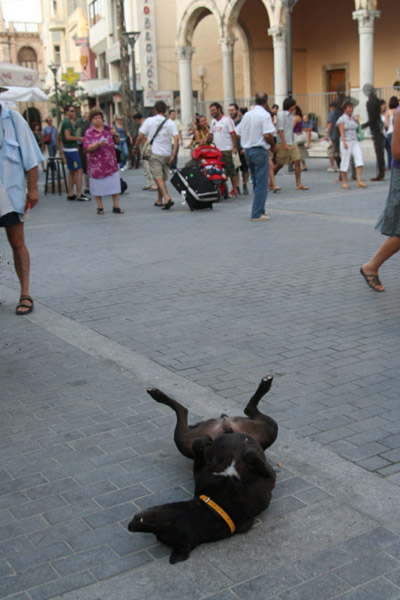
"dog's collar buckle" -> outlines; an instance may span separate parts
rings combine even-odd
[[[199,498],[206,504],[216,512],[220,516],[224,519],[228,526],[232,536],[235,532],[236,528],[234,523],[227,513],[217,504],[209,497],[205,495],[200,495]]]

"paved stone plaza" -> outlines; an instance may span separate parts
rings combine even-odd
[[[130,190],[120,199],[125,215],[112,215],[110,198],[104,201],[106,215],[97,216],[95,202],[72,203],[57,195],[43,196],[25,230],[32,259],[32,288],[36,311],[27,317],[16,317],[17,287],[3,230],[0,234],[0,374],[1,380],[0,447],[0,598],[18,600],[331,600],[400,600],[400,482],[399,257],[392,258],[380,271],[386,293],[373,293],[361,278],[359,269],[384,239],[373,227],[386,199],[388,183],[371,183],[367,190],[343,191],[326,170],[329,161],[310,160],[303,181],[311,191],[296,193],[294,175],[282,172],[277,179],[283,191],[268,198],[269,223],[250,222],[250,196],[217,203],[213,209],[191,213],[174,191],[175,206],[168,212],[154,208],[155,195],[141,190],[146,181],[141,170],[124,173]],[[279,471],[272,502],[249,533],[196,548],[186,563],[168,564],[169,550],[149,534],[130,534],[125,527],[138,508],[192,497],[191,462],[179,454],[173,443],[174,414],[167,407],[156,404],[145,391],[152,384],[175,396],[190,409],[193,421],[225,412],[238,415],[264,375],[274,374],[273,388],[261,403],[261,409],[275,418],[281,427],[277,441],[266,455]],[[366,181],[375,174],[373,161],[367,161]]]

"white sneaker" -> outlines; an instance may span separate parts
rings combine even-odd
[[[255,222],[266,221],[271,220],[271,217],[266,213],[264,213],[264,214],[257,218],[251,218],[251,221]]]
[[[332,172],[330,173],[334,172],[337,172],[337,168],[335,168],[329,167],[327,170],[327,172]]]

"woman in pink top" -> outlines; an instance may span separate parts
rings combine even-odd
[[[119,208],[119,196],[121,192],[121,183],[115,149],[115,144],[119,142],[119,138],[118,134],[114,128],[104,124],[104,116],[102,110],[96,107],[89,112],[89,119],[91,126],[85,131],[83,146],[87,154],[90,193],[95,196],[98,208],[97,213],[103,215],[104,211],[102,203],[102,196],[108,195],[112,195],[113,203],[113,213],[122,214],[123,210]]]

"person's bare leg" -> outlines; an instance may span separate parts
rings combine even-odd
[[[237,174],[231,177],[232,187],[235,190],[237,190],[238,186],[238,176]]]
[[[373,275],[377,276],[379,268],[381,267],[383,263],[400,250],[400,236],[394,236],[388,238],[380,247],[373,257],[367,262],[362,265],[362,269],[365,275]],[[383,290],[384,289],[382,285],[377,285],[376,288]]]
[[[276,175],[283,166],[284,165],[278,164],[277,163],[274,167],[274,174]]]
[[[102,196],[95,196],[96,204],[97,202],[98,209],[102,211],[103,209],[102,200]]]
[[[28,250],[26,246],[24,238],[23,223],[20,223],[6,228],[6,232],[8,240],[12,249],[14,261],[14,267],[20,283],[21,289],[21,296],[30,296],[29,290],[30,259]],[[32,304],[28,301],[23,301],[29,310]],[[22,308],[18,311],[22,314],[25,312]]]
[[[294,167],[296,183],[296,188],[300,188],[302,186],[301,181],[301,171],[300,160],[295,160],[294,163]]]
[[[68,196],[70,196],[70,197],[74,195],[74,188],[75,176],[75,172],[73,171],[68,171]]]
[[[356,166],[356,172],[357,186],[360,187],[367,187],[365,183],[362,180],[362,172],[363,168],[362,166],[358,166],[357,168]]]
[[[158,199],[156,203],[161,204],[163,199],[163,197],[166,203],[171,199],[168,193],[165,181],[161,178],[158,178],[155,180],[157,185],[158,191]]]
[[[270,189],[275,191],[280,189],[277,185],[276,183],[275,176],[274,164],[272,159],[270,156],[269,163],[269,175],[270,185]]]
[[[347,183],[347,173],[342,171],[340,172],[340,176],[342,183],[342,188],[347,189],[349,187]]]
[[[119,208],[119,194],[113,194],[112,196],[113,204],[113,208]]]
[[[82,194],[82,181],[83,171],[82,169],[78,169],[76,173],[76,184],[77,196],[81,196]]]
[[[329,159],[330,163],[330,167],[331,169],[335,169],[335,164],[333,156],[330,156]]]

